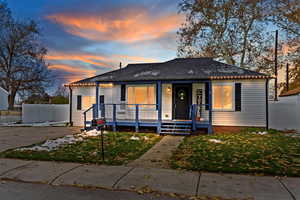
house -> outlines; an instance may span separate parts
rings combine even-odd
[[[0,87],[0,110],[8,110],[8,92],[4,89]]]
[[[279,96],[278,100],[282,102],[299,103],[300,103],[300,87],[284,92],[282,92]]]
[[[166,62],[156,63],[130,64],[123,68],[68,84],[70,91],[70,121],[76,126],[88,126],[92,118],[105,117],[106,125],[111,126],[115,130],[120,126],[133,126],[138,132],[140,127],[156,127],[159,134],[189,134],[197,129],[204,128],[211,134],[214,126],[233,126],[268,127],[268,76],[260,73],[215,61],[211,58],[177,58]]]

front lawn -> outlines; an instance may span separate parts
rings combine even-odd
[[[243,133],[235,134],[205,135],[187,137],[174,153],[172,157],[172,166],[175,168],[181,168],[191,170],[197,170],[215,172],[244,173],[278,175],[295,176],[300,176],[300,138],[287,136],[281,133],[271,133],[264,135],[253,134],[252,131],[244,131]]]
[[[100,146],[101,142],[100,137],[91,137],[85,138],[81,141],[77,141],[76,143],[64,145],[55,150],[50,151],[18,150],[15,149],[4,152],[0,154],[1,157],[12,158],[16,158],[34,160],[61,161],[74,162],[89,163],[106,164],[117,165],[124,164],[132,160],[136,159],[142,155],[148,150],[157,142],[162,138],[154,134],[133,133],[121,132],[109,132],[104,135],[104,144],[105,162],[102,162],[101,150]]]

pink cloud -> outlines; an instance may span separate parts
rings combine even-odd
[[[112,69],[117,67],[120,61],[124,64],[132,63],[151,62],[155,62],[159,61],[157,59],[141,57],[137,56],[121,55],[115,54],[108,56],[103,56],[91,54],[83,53],[69,53],[53,51],[46,56],[46,59],[51,62],[51,61],[56,62],[70,61],[70,60],[75,61],[80,61],[84,63],[92,64],[100,67],[104,67]]]
[[[128,10],[120,16],[113,19],[104,15],[94,16],[96,15],[88,16],[79,16],[74,13],[59,13],[47,16],[48,19],[56,23],[61,24],[68,33],[85,38],[92,40],[99,41],[109,41],[111,40],[124,42],[129,43],[140,41],[149,40],[159,38],[170,32],[175,31],[180,25],[183,22],[184,18],[182,15],[176,14],[170,14],[163,16],[155,17],[157,16],[151,16],[147,10],[139,9],[133,10]]]

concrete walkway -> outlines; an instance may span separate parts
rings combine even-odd
[[[103,188],[114,190],[131,190],[136,191],[145,188],[155,191],[165,193],[174,193],[195,196],[200,196],[204,195],[211,196],[217,196],[225,198],[253,198],[257,200],[300,200],[300,178],[295,178],[239,175],[225,174],[208,173],[190,172],[166,169],[140,168],[121,166],[86,165],[74,163],[44,162],[38,161],[29,161],[10,159],[0,159],[0,179],[27,182],[45,183],[51,185],[79,186]]]
[[[168,135],[170,136],[164,136],[161,140],[161,141],[156,144],[147,152],[146,153],[136,160],[128,164],[127,166],[134,167],[143,167],[148,168],[146,167],[153,168],[169,168],[169,161],[173,151],[176,150],[177,146],[181,143],[184,138],[183,136],[172,136]]]

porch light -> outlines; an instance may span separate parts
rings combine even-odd
[[[167,93],[170,94],[171,92],[171,87],[167,87]]]
[[[112,88],[113,87],[113,83],[109,83],[101,84],[100,82],[100,88]]]

